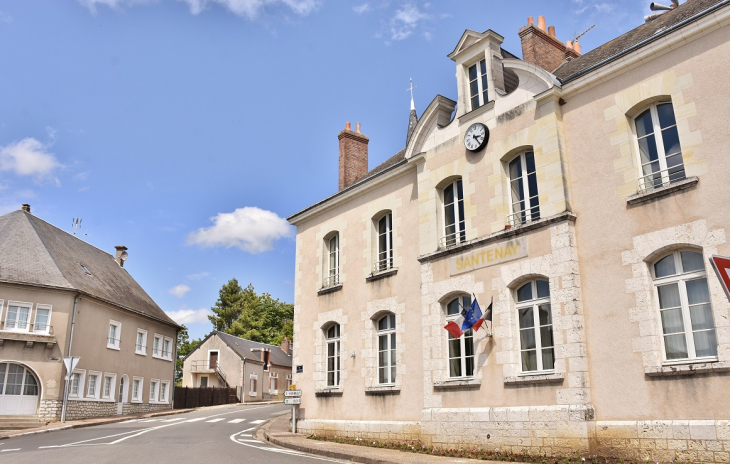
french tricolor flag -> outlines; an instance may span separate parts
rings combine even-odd
[[[459,338],[466,330],[472,329],[477,332],[485,320],[492,321],[492,301],[487,309],[486,314],[483,315],[475,296],[471,306],[468,310],[462,307],[462,311],[457,318],[451,321],[444,327],[454,338]]]

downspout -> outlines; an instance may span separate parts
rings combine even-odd
[[[241,403],[245,403],[246,388],[245,384],[246,384],[245,370],[246,364],[246,359],[244,356],[243,361],[243,369],[241,387],[242,385],[242,392]]]
[[[73,309],[71,326],[68,346],[67,353],[67,357],[71,357],[71,352],[74,332],[75,322],[77,311],[77,303],[80,295],[81,294],[77,293],[74,300],[74,304]],[[70,373],[66,372],[65,378],[63,398],[62,407],[61,422],[65,422],[66,418],[66,414],[68,397],[68,387],[69,377]],[[65,363],[64,366],[65,369]]]

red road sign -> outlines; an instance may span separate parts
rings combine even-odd
[[[729,300],[730,300],[730,258],[714,255],[710,259],[710,261],[724,289]]]

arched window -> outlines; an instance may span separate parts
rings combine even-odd
[[[327,367],[327,387],[336,387],[340,385],[340,328],[339,324],[335,324],[326,329]]]
[[[331,237],[326,240],[326,261],[327,269],[323,283],[324,288],[330,287],[339,284],[339,267],[340,263],[339,254],[339,233],[334,233]]]
[[[458,178],[445,186],[442,190],[442,199],[444,207],[444,235],[442,242],[442,246],[451,246],[462,242],[466,240],[465,230],[464,207],[462,179]]]
[[[717,356],[717,344],[703,255],[697,251],[684,250],[673,252],[656,261],[652,267],[652,271],[658,299],[664,342],[665,359],[669,361]]]
[[[509,164],[508,168],[510,180],[510,195],[511,209],[512,213],[509,217],[508,224],[516,226],[534,221],[540,219],[540,213],[538,191],[534,153],[529,151],[516,156]]]
[[[392,221],[392,213],[388,212],[377,221],[377,241],[378,245],[377,259],[372,272],[378,272],[387,270],[393,268],[393,244]]]
[[[519,322],[521,363],[523,372],[554,370],[554,348],[549,286],[548,280],[533,280],[523,285],[516,290],[517,309]]]
[[[391,384],[395,383],[396,371],[396,345],[395,318],[395,314],[389,314],[379,319],[377,323],[378,327],[378,365],[379,375],[378,380],[380,384]]]
[[[685,172],[675,117],[672,103],[665,102],[653,104],[634,119],[635,131],[638,148],[641,169],[639,181],[639,190],[644,192],[685,178]]]
[[[449,378],[473,377],[474,373],[474,354],[473,331],[470,329],[463,333],[461,337],[455,338],[450,334],[448,334],[448,352]],[[469,308],[471,305],[471,297],[468,295],[462,295],[450,301],[446,307],[447,322],[457,318],[464,308]]]

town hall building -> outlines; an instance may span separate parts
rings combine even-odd
[[[294,382],[303,392],[298,425],[299,431],[377,439],[418,439],[437,446],[464,446],[552,455],[579,453],[640,459],[728,462],[730,454],[730,303],[708,259],[713,255],[730,255],[730,182],[730,80],[730,1],[689,0],[584,55],[578,43],[562,43],[541,16],[520,29],[522,60],[502,48],[503,37],[496,32],[465,31],[448,56],[455,64],[457,101],[437,95],[418,118],[412,110],[405,149],[368,171],[368,137],[348,124],[339,136],[339,192],[289,217],[296,229]],[[491,321],[454,339],[443,327],[476,299],[484,312],[493,300]]]

